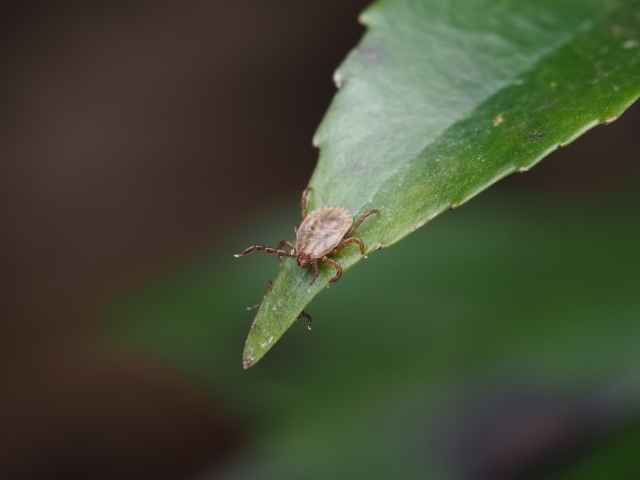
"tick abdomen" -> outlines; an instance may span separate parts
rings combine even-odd
[[[327,206],[315,210],[308,215],[299,227],[296,240],[296,247],[298,252],[303,252],[308,254],[313,258],[319,258],[327,254],[340,244],[345,235],[349,230],[353,222],[353,218],[349,211],[339,206]]]

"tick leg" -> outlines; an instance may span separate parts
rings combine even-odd
[[[354,234],[357,229],[366,218],[371,215],[375,213],[379,213],[379,209],[375,209],[367,212],[362,215],[355,223],[345,236],[345,237],[349,237]]]
[[[285,246],[293,250],[295,248],[293,244],[289,241],[288,240],[284,240],[280,242],[277,248],[280,250],[281,249]]]
[[[309,192],[313,191],[313,187],[308,187],[303,191],[301,201],[301,216],[303,221],[306,218],[307,214],[307,196]]]
[[[262,245],[254,245],[247,248],[239,254],[233,255],[236,257],[244,256],[254,251],[264,251],[270,254],[277,254],[278,257],[283,256],[291,258],[297,258],[295,255],[281,249],[276,249],[271,247],[267,247]]]
[[[309,330],[311,330],[312,318],[311,316],[304,311],[302,311],[296,320],[301,318],[304,317],[307,319],[307,326]]]
[[[297,234],[299,226],[298,225],[294,225],[293,228],[294,234],[297,238]]]
[[[341,243],[329,254],[333,255],[339,252],[345,248],[350,244],[354,243],[358,245],[360,250],[361,254],[364,255],[364,245],[361,239],[354,237],[349,237],[351,238],[346,238],[341,241]]]
[[[293,251],[295,247],[288,240],[284,240],[279,243],[277,248],[278,250],[282,250],[284,246],[285,246],[289,248]],[[278,258],[281,266],[283,264],[284,260],[281,255],[278,255]]]
[[[319,272],[318,265],[318,260],[316,259],[311,263],[314,273],[309,285],[312,285],[315,281],[318,276]]]
[[[329,264],[335,268],[336,270],[336,274],[333,278],[329,280],[329,284],[334,283],[339,280],[342,274],[342,269],[340,265],[334,260],[326,256],[325,256],[321,258],[321,260]]]

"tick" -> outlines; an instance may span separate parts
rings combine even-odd
[[[333,283],[340,279],[342,272],[341,266],[333,259],[327,255],[335,255],[350,244],[357,244],[363,256],[366,249],[361,239],[353,236],[357,229],[367,217],[375,213],[379,213],[378,209],[367,211],[354,223],[352,214],[341,206],[328,206],[317,209],[307,215],[307,194],[314,190],[310,187],[303,190],[301,202],[301,212],[302,222],[300,226],[294,226],[294,233],[296,237],[296,245],[284,239],[276,248],[267,247],[262,245],[254,245],[247,248],[235,257],[243,256],[255,251],[264,251],[270,254],[276,254],[282,264],[285,257],[296,259],[298,266],[303,269],[311,266],[314,272],[309,285],[314,283],[318,275],[318,262],[323,261],[336,269],[336,275],[328,281]],[[284,247],[290,248],[287,252]]]

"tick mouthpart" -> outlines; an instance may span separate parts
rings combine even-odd
[[[297,263],[299,267],[304,268],[308,267],[310,263],[310,259],[305,256],[301,256],[297,258]]]

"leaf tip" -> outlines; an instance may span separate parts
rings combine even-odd
[[[243,369],[246,370],[247,370],[253,366],[253,365],[250,359],[246,358],[243,358],[242,365],[243,363]]]

